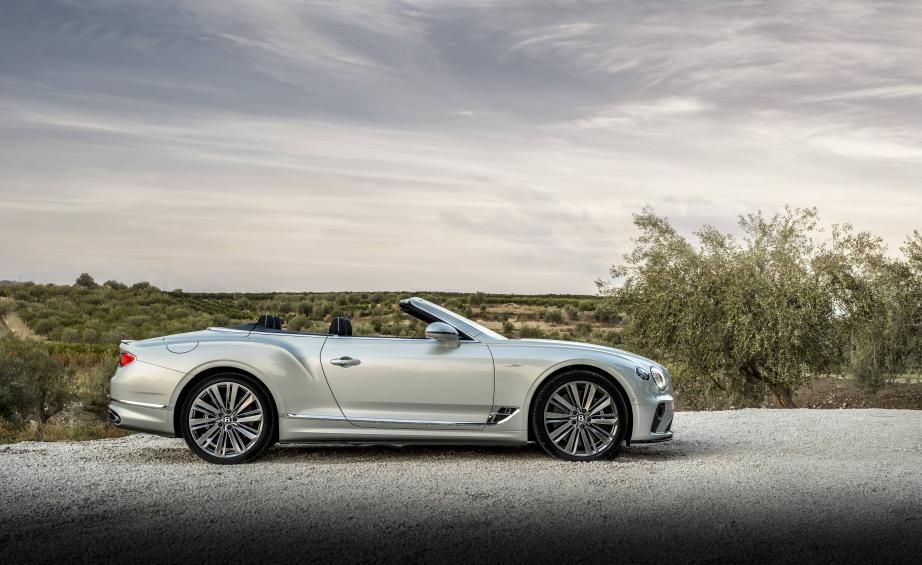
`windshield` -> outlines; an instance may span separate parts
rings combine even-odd
[[[446,309],[433,303],[426,301],[426,302],[430,309],[440,314],[449,321],[453,318],[458,320],[466,324],[480,333],[485,335],[490,338],[497,340],[504,340],[509,339],[504,336],[490,329],[455,312]]]

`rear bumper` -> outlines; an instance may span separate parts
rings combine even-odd
[[[166,406],[145,406],[128,401],[113,399],[109,402],[109,421],[114,425],[119,428],[156,434],[160,435],[175,436],[173,421],[173,410]]]
[[[120,367],[110,381],[109,421],[119,428],[171,436],[175,435],[173,423],[173,409],[170,405],[172,393],[183,376],[180,372],[144,362],[139,359],[124,367]]]

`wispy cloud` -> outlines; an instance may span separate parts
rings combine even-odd
[[[917,3],[708,1],[683,3],[402,0],[372,2],[220,0],[126,1],[11,0],[0,20],[0,276],[67,281],[86,269],[102,278],[149,279],[160,285],[193,289],[479,289],[533,292],[594,290],[593,282],[630,247],[631,213],[650,203],[689,232],[705,221],[732,229],[736,214],[756,208],[776,209],[786,204],[820,206],[829,221],[850,221],[883,234],[893,247],[918,224],[922,80],[922,8]]]

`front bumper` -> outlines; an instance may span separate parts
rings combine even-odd
[[[670,440],[673,436],[672,424],[675,411],[673,397],[664,394],[653,404],[634,404],[634,412],[633,431],[630,442],[639,443],[650,443]]]

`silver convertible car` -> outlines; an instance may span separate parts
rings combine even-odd
[[[671,440],[674,409],[671,379],[665,367],[645,358],[613,348],[564,341],[509,339],[462,316],[418,297],[400,301],[401,311],[426,325],[424,338],[353,336],[350,320],[335,317],[327,335],[284,331],[279,317],[263,316],[256,323],[122,343],[118,368],[111,381],[110,421],[123,428],[183,438],[199,457],[213,463],[240,463],[254,458],[275,442],[362,442],[453,444],[524,444],[535,440],[550,455],[573,461],[596,460],[614,455],[622,444]]]

